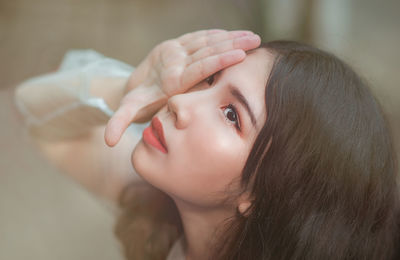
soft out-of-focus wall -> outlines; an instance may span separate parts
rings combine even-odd
[[[179,1],[175,0],[40,0],[31,1],[27,0],[0,0],[0,84],[1,88],[9,86],[27,77],[55,69],[66,50],[73,48],[92,48],[107,55],[135,65],[144,57],[151,48],[161,41],[195,30],[207,28],[246,29],[257,29],[257,25],[261,23],[257,20],[258,16],[254,16],[256,1],[221,0],[222,1],[204,0],[200,1],[194,0]]]
[[[201,0],[13,0],[0,0],[0,217],[0,259],[122,259],[118,244],[112,234],[114,216],[92,196],[60,173],[36,153],[30,140],[24,134],[13,104],[13,89],[17,83],[27,78],[56,69],[66,50],[74,48],[90,48],[133,65],[137,64],[153,46],[162,41],[190,31],[207,28],[250,29],[262,34],[264,39],[288,38],[313,43],[336,54],[348,62],[371,83],[372,88],[381,101],[389,117],[393,131],[398,140],[400,131],[400,89],[399,85],[400,55],[400,34],[398,29],[400,25],[400,2],[395,0]]]

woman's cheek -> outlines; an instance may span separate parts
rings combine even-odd
[[[184,154],[189,157],[184,161],[189,161],[192,163],[186,167],[188,167],[201,177],[206,177],[207,185],[211,181],[220,178],[229,182],[230,177],[239,175],[247,158],[246,148],[243,142],[237,136],[233,136],[229,129],[222,131],[217,131],[203,131],[200,133],[196,133],[199,138],[191,138],[187,140],[186,144],[188,144],[190,148]]]

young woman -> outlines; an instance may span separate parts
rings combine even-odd
[[[306,45],[283,41],[270,42],[259,47],[260,38],[249,32],[230,32],[212,30],[191,33],[158,45],[135,70],[126,82],[117,77],[91,77],[89,93],[104,99],[111,108],[119,108],[108,123],[105,134],[106,143],[117,148],[108,149],[98,144],[105,126],[95,127],[103,119],[93,120],[88,114],[112,114],[105,108],[93,112],[93,100],[86,101],[86,110],[71,110],[57,123],[57,116],[32,125],[33,132],[42,136],[55,136],[63,139],[50,142],[39,140],[39,144],[48,156],[93,191],[113,199],[118,198],[122,209],[115,233],[124,243],[127,259],[392,259],[396,258],[399,209],[396,175],[397,171],[392,142],[379,106],[361,79],[346,65],[332,55]],[[23,84],[16,93],[21,110],[38,115],[49,107],[41,101],[32,102],[33,89],[51,93],[50,85],[38,80]],[[141,122],[150,120],[141,140],[121,136],[131,122]],[[132,165],[145,183],[125,173],[132,172]],[[74,85],[78,80],[69,75],[67,84]],[[130,166],[125,162],[134,146]],[[62,125],[69,136],[60,133]],[[66,117],[72,123],[65,126]]]

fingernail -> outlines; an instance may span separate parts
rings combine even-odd
[[[259,35],[253,34],[255,35],[251,35],[243,37],[244,38],[245,38],[251,41],[261,41],[261,37]]]
[[[254,33],[250,31],[233,31],[231,32],[233,36],[238,37],[252,35],[254,35]]]
[[[241,42],[244,41],[246,42],[249,41],[257,41],[261,40],[260,36],[254,34],[252,35],[247,35],[240,37],[234,40]]]

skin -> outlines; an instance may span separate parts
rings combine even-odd
[[[260,37],[249,31],[206,30],[187,34],[175,39],[166,41],[155,47],[133,73],[127,83],[124,96],[118,109],[108,123],[105,132],[106,145],[115,146],[130,123],[148,121],[156,113],[163,126],[168,153],[163,152],[148,143],[140,141],[132,155],[132,163],[143,179],[170,195],[174,200],[179,210],[184,229],[186,249],[186,259],[204,259],[213,238],[218,239],[215,232],[220,232],[221,222],[235,214],[237,208],[243,212],[250,204],[250,199],[239,189],[238,182],[243,167],[256,136],[266,119],[264,93],[273,58],[266,50],[251,51],[258,47],[261,41]],[[232,95],[232,85],[242,94],[249,104],[253,115],[252,120],[239,100],[238,95]],[[236,127],[233,105],[238,113],[240,130]],[[205,79],[215,74],[214,82]],[[258,122],[253,126],[253,120]]]
[[[234,64],[241,62],[246,56],[246,52],[258,47],[260,43],[260,37],[248,31],[204,30],[186,34],[178,38],[166,41],[156,46],[137,67],[129,79],[108,78],[100,77],[91,81],[90,90],[91,95],[103,99],[116,112],[108,123],[104,134],[104,126],[86,129],[85,135],[74,138],[49,142],[37,138],[38,143],[45,155],[58,165],[61,170],[71,176],[97,195],[117,202],[122,190],[133,181],[142,181],[134,172],[130,159],[133,147],[137,144],[138,138],[129,133],[123,134],[132,121],[148,121],[166,102],[173,95],[186,92],[195,85],[209,76]],[[28,84],[18,90],[17,97],[20,101],[27,104],[32,101],[30,92],[37,92],[37,87],[43,87],[43,91],[55,92],[53,86],[38,86]],[[56,102],[52,99],[37,99],[41,102],[30,108],[32,114],[39,108],[63,106],[65,99],[62,95],[56,96],[62,102]],[[58,126],[61,132],[65,130],[64,124],[71,128],[77,127],[68,121]],[[106,147],[101,140],[101,135],[105,135],[106,144],[114,148]]]
[[[203,259],[208,251],[207,243],[221,222],[234,214],[236,209],[245,210],[251,201],[245,196],[239,196],[237,181],[256,135],[265,121],[264,90],[272,57],[264,50],[249,51],[260,46],[260,37],[251,32],[247,31],[206,30],[187,34],[156,46],[133,73],[128,82],[102,79],[92,81],[90,89],[92,95],[103,98],[111,108],[119,108],[106,126],[105,136],[106,145],[115,147],[111,150],[99,141],[104,130],[103,126],[88,130],[86,134],[73,139],[53,141],[37,140],[43,152],[65,172],[95,193],[116,202],[121,191],[125,186],[133,181],[138,181],[129,161],[130,154],[137,141],[128,136],[120,138],[132,120],[138,122],[149,120],[156,112],[163,125],[169,153],[164,154],[141,141],[137,146],[132,157],[133,164],[145,180],[169,194],[175,201],[180,212],[185,234],[187,259]],[[252,127],[251,122],[244,108],[230,94],[229,85],[236,85],[248,101],[257,121],[257,127]],[[239,111],[241,131],[237,130],[232,120],[232,110],[227,108],[229,104],[234,104]],[[214,82],[210,87],[204,79],[216,73]]]
[[[118,109],[109,121],[105,130],[105,143],[112,147],[118,143],[123,133],[131,122],[146,122],[163,106],[168,98],[174,95],[187,92],[192,87],[206,78],[223,69],[240,62],[247,56],[245,52],[258,47],[261,41],[260,37],[249,31],[204,30],[186,34],[178,38],[166,41],[156,46],[135,70],[128,81],[125,90],[126,94],[121,101]]]
[[[164,153],[142,140],[137,145],[132,155],[132,162],[139,175],[149,183],[170,195],[174,200],[182,218],[187,246],[187,259],[202,259],[207,246],[207,242],[221,222],[234,214],[235,210],[249,205],[249,199],[243,195],[239,196],[240,192],[238,181],[247,158],[256,137],[266,119],[266,112],[264,96],[266,82],[272,66],[273,56],[265,50],[258,49],[248,53],[246,59],[242,62],[227,68],[217,74],[211,79],[201,82],[185,93],[172,96],[168,100],[167,104],[155,115],[162,123],[166,142],[168,149],[168,153]],[[231,86],[235,86],[247,100],[256,122],[254,126],[249,114],[243,105],[231,93]],[[230,103],[236,108],[240,129],[237,128],[233,110]]]

